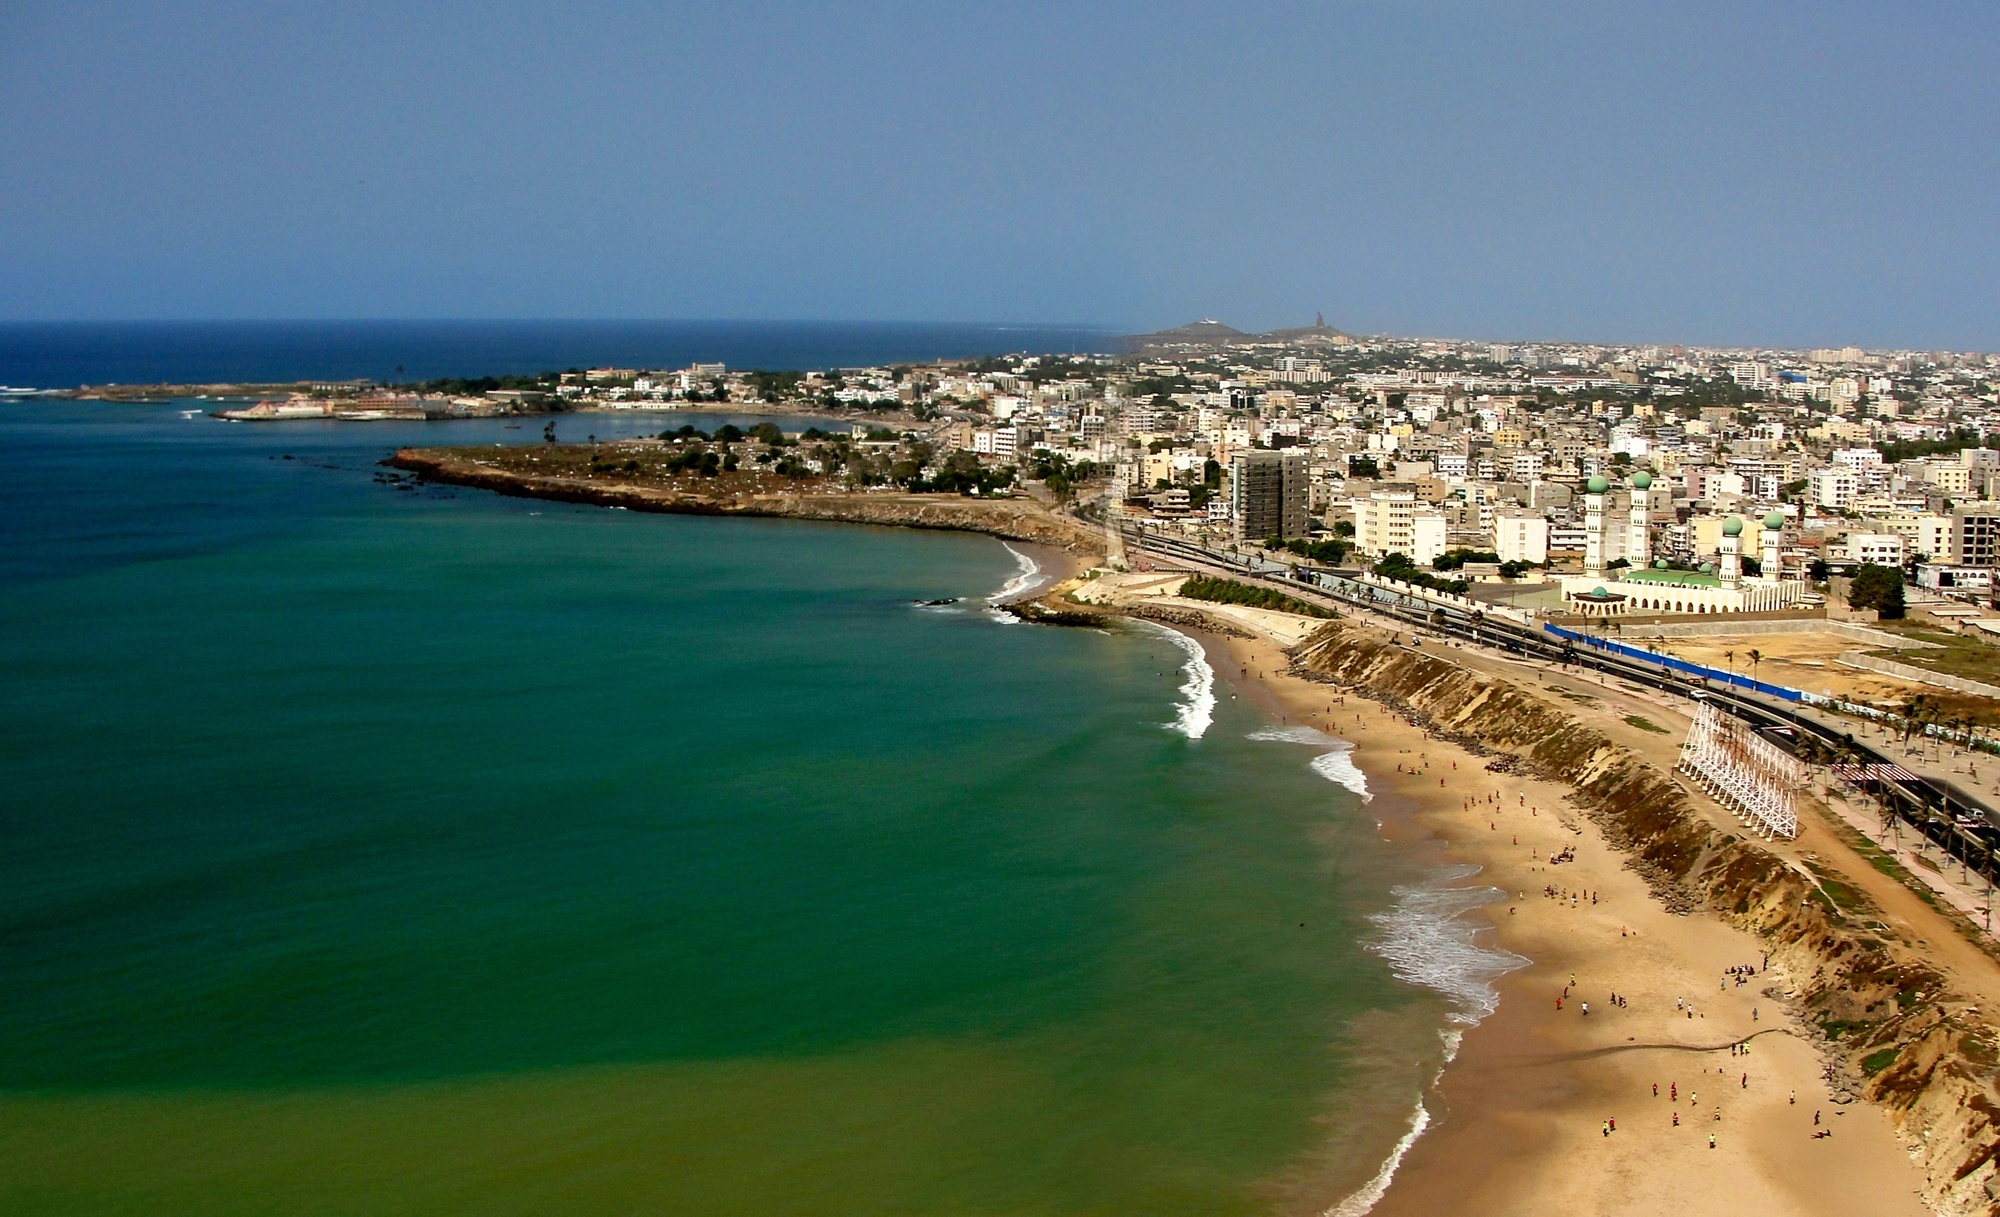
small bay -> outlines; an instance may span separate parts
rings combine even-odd
[[[1346,791],[1311,771],[1308,751],[1246,738],[1266,724],[1219,686],[1214,726],[1196,741],[1172,730],[1186,657],[1157,634],[1001,625],[981,603],[1017,573],[1015,555],[990,538],[789,522],[660,517],[389,484],[374,463],[398,443],[525,442],[501,422],[230,426],[171,407],[34,402],[0,414],[8,550],[0,583],[0,1202],[7,1212],[1219,1213],[1291,1208],[1332,1180],[1365,1178],[1396,1136],[1443,1009],[1363,948],[1394,884],[1410,878]],[[655,416],[564,419],[607,436],[667,426]]]

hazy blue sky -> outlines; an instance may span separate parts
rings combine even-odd
[[[937,3],[108,3],[0,1],[0,318],[271,317],[577,317],[1039,320],[1153,327],[1209,315],[1249,328],[1327,320],[1353,330],[1497,337],[2000,348],[2000,5],[1970,4],[1081,3],[988,5]]]

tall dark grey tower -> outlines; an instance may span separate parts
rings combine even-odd
[[[1290,538],[1304,535],[1308,525],[1308,466],[1305,453],[1300,450],[1237,450],[1231,461],[1231,504],[1236,540],[1260,541],[1272,537]]]

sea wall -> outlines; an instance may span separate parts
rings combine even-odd
[[[658,513],[765,517],[975,532],[1006,539],[1060,548],[1083,556],[1103,553],[1102,531],[1056,513],[1033,499],[976,499],[965,496],[833,491],[819,488],[771,494],[691,493],[627,482],[542,476],[488,466],[456,452],[403,448],[385,463],[431,481],[484,489],[511,496],[580,503]]]
[[[1872,656],[1856,649],[1839,653],[1835,661],[1842,665],[1965,693],[1990,698],[2000,698],[2000,687],[1973,680]]]
[[[1993,1031],[1912,948],[1880,931],[1879,912],[1849,886],[1781,859],[1747,834],[1722,830],[1689,804],[1684,791],[1667,775],[1533,691],[1391,642],[1373,629],[1339,621],[1322,628],[1293,651],[1294,673],[1354,690],[1398,708],[1432,731],[1481,752],[1510,754],[1518,764],[1570,785],[1576,802],[1671,910],[1704,909],[1761,937],[1793,987],[1775,996],[1791,1001],[1803,1031],[1818,1038],[1839,1087],[1884,1106],[1930,1181],[1928,1199],[1939,1211],[1955,1214],[2000,1214],[1995,1156],[2000,1149],[2000,1051]]]

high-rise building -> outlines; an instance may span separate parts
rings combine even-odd
[[[1956,509],[1951,518],[1950,559],[1954,565],[1988,567],[2000,566],[2000,504]]]
[[[1276,537],[1286,538],[1304,536],[1308,528],[1309,470],[1304,451],[1247,449],[1237,451],[1231,458],[1231,505],[1237,539],[1255,541]]]

